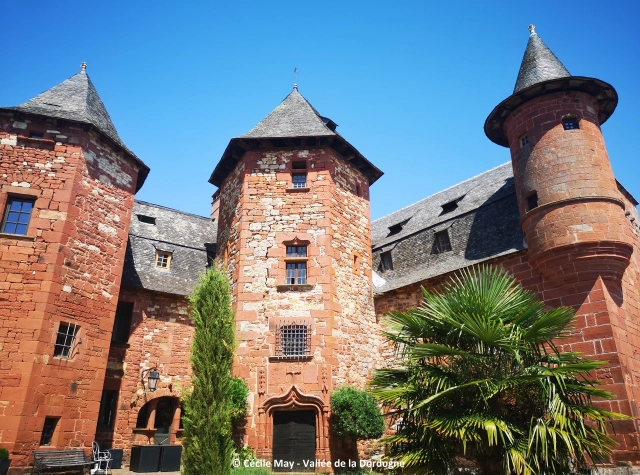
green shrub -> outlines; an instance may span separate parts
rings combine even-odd
[[[240,467],[238,468],[233,468],[231,474],[232,475],[270,475],[273,473],[268,470],[269,469],[263,468]]]
[[[331,408],[334,418],[332,426],[335,433],[339,438],[344,440],[348,439],[353,441],[365,439],[380,438],[384,432],[384,419],[376,400],[374,397],[365,391],[345,386],[334,392],[331,396]]]
[[[9,458],[9,451],[5,448],[0,448],[0,460],[5,460]]]
[[[237,377],[231,378],[229,390],[231,405],[231,422],[234,427],[243,423],[247,416],[249,407],[248,400],[249,390],[247,384],[243,379]]]

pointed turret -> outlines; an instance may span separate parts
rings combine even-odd
[[[506,121],[512,112],[523,104],[538,97],[562,91],[570,91],[583,92],[592,96],[598,103],[598,119],[601,125],[609,118],[615,109],[618,99],[615,89],[609,84],[598,79],[571,75],[567,69],[536,33],[534,25],[529,26],[530,35],[517,78],[513,94],[498,105],[487,118],[484,128],[488,138],[497,144],[508,147],[509,143],[504,129]]]
[[[82,63],[81,71],[68,79],[48,90],[17,106],[0,108],[46,117],[73,121],[90,125],[109,138],[125,151],[136,163],[139,169],[137,189],[141,187],[149,172],[149,168],[130,150],[126,146],[120,138],[112,121],[95,87],[86,71],[86,63]]]
[[[246,151],[271,148],[281,149],[285,148],[330,147],[363,173],[368,179],[370,185],[382,176],[382,172],[370,162],[336,131],[337,124],[332,120],[320,115],[314,107],[300,94],[296,84],[292,92],[268,115],[247,133],[231,140],[210,178],[209,183],[219,186],[239,162]]]
[[[534,25],[529,25],[530,37],[527,45],[514,89],[514,94],[532,85],[546,81],[570,76],[569,72],[556,56],[536,34]]]

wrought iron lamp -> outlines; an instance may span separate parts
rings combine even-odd
[[[153,368],[144,370],[142,371],[141,378],[144,388],[144,383],[145,373],[148,373],[147,378],[147,384],[149,392],[153,392],[157,389],[157,385],[160,377],[156,367]]]

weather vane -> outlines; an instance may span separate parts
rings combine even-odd
[[[296,82],[294,84],[294,89],[297,89],[298,79],[298,66],[294,67],[294,72],[296,76]]]

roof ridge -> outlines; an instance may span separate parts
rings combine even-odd
[[[133,203],[138,203],[144,205],[160,208],[171,211],[190,216],[202,219],[209,221],[211,221],[211,219],[205,216],[198,215],[191,213],[164,206],[152,203],[147,202],[142,200],[135,199]]]
[[[449,187],[439,191],[406,206],[374,220],[373,219],[372,224],[382,219],[409,208],[433,197],[437,195],[445,192],[454,188],[477,178],[509,164],[511,164],[511,160],[502,164],[460,182]]]

